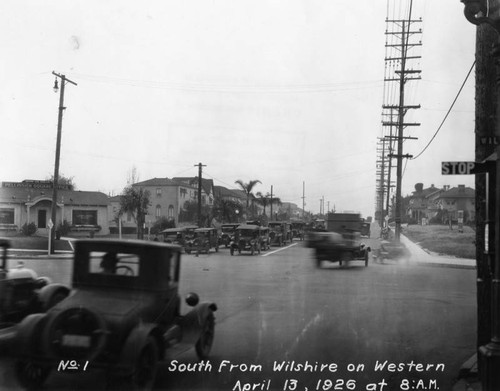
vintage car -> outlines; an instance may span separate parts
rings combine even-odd
[[[224,245],[227,249],[234,238],[234,233],[236,229],[240,224],[241,223],[226,223],[221,225],[221,233],[219,237],[219,245]]]
[[[305,223],[301,221],[292,221],[291,224],[291,231],[292,239],[297,238],[301,241],[303,241],[305,237]]]
[[[371,234],[371,223],[367,222],[362,222],[361,225],[361,235],[370,238]]]
[[[233,241],[230,245],[230,252],[232,256],[236,250],[240,255],[242,251],[250,251],[251,255],[253,255],[256,253],[260,253],[261,249],[260,227],[256,225],[242,224],[237,227],[235,233],[235,237]]]
[[[56,283],[52,283],[48,277],[38,277],[35,271],[25,267],[22,261],[15,267],[9,269],[7,251],[10,246],[10,242],[6,239],[0,239],[1,262],[0,269],[0,327],[2,328],[11,326],[19,322],[28,315],[34,313],[44,312],[68,296],[70,289],[62,284]]]
[[[269,250],[271,246],[270,231],[269,227],[260,227],[260,238],[261,250],[264,251]]]
[[[192,239],[186,241],[185,248],[186,253],[191,254],[189,253],[194,252],[198,255],[200,253],[207,253],[208,255],[210,249],[214,248],[217,253],[219,249],[219,245],[218,234],[217,229],[213,228],[199,228],[194,230],[194,235]]]
[[[316,264],[318,268],[322,266],[322,261],[337,262],[342,266],[343,263],[354,260],[362,260],[368,267],[369,257],[369,253],[371,252],[371,248],[360,242],[360,232],[348,231],[342,233],[334,232],[321,232],[319,231],[315,233],[314,239],[315,238],[310,247],[315,248],[315,256]]]
[[[183,226],[185,227],[168,228],[160,232],[161,235],[163,235],[163,242],[167,243],[176,244],[184,248],[186,241],[191,239],[194,235],[194,230],[198,228],[198,226]]]
[[[288,242],[292,242],[292,236],[290,227],[290,223],[281,221],[273,221],[268,224],[270,231],[271,245],[276,245],[280,246],[284,245]]]
[[[198,358],[207,359],[213,343],[216,305],[210,302],[199,303],[199,297],[195,293],[187,294],[186,303],[193,308],[184,315],[180,315],[181,303],[179,295],[179,285],[181,250],[179,246],[155,242],[91,239],[85,239],[75,242],[73,270],[73,291],[69,296],[45,313],[29,315],[20,323],[14,343],[15,373],[20,384],[27,388],[41,387],[48,377],[51,371],[60,369],[61,363],[73,362],[73,367],[91,369],[104,369],[107,374],[108,387],[115,389],[150,389],[154,383],[159,361],[165,359],[166,350],[178,343],[194,344]]]

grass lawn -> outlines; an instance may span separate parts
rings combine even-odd
[[[432,252],[440,254],[472,259],[476,259],[476,248],[474,243],[476,234],[472,228],[464,226],[463,233],[458,232],[456,224],[451,231],[448,225],[428,225],[424,226],[416,225],[409,225],[401,232],[408,238],[422,247]]]

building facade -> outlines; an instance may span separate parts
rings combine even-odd
[[[139,187],[150,192],[150,199],[151,203],[148,209],[148,213],[146,217],[146,224],[151,224],[163,216],[174,221],[177,227],[179,224],[179,213],[186,208],[186,203],[193,202],[197,199],[197,189],[187,183],[167,178],[154,178],[148,180],[136,183],[131,186],[135,187]]]
[[[19,232],[24,224],[34,223],[37,227],[37,234],[48,235],[52,206],[52,195],[53,189],[51,181],[35,180],[25,180],[21,182],[2,182],[0,189],[0,231],[4,233],[9,232]],[[59,186],[57,194],[56,221],[52,223],[56,228],[64,221],[68,222],[73,233],[82,232],[93,232],[104,235],[109,234],[108,202],[107,196],[103,193],[99,192],[70,190],[68,186]]]

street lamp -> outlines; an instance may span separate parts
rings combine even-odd
[[[500,172],[500,146],[496,146],[496,162],[493,169],[488,174],[494,176],[495,188],[495,200],[494,259],[492,267],[493,273],[493,277],[491,283],[491,338],[489,343],[479,347],[480,373],[481,381],[483,389],[487,391],[500,390],[500,358],[500,175],[496,174]],[[467,20],[475,25],[486,24],[490,25],[500,35],[500,6],[499,1],[488,3],[484,0],[461,0],[464,5],[464,14]],[[500,139],[500,45],[498,41],[494,46],[492,53],[494,57],[496,66],[496,86],[497,96],[496,109],[495,136]]]
[[[61,142],[63,110],[65,109],[64,104],[64,92],[66,83],[70,83],[76,86],[76,83],[68,79],[63,75],[52,72],[52,74],[56,77],[53,89],[56,93],[59,91],[58,78],[61,78],[61,84],[59,100],[57,131],[56,147],[55,162],[53,180],[53,188],[51,212],[51,219],[49,222],[49,230],[50,234],[49,241],[49,248],[51,253],[54,253],[54,246],[55,232],[57,228],[56,220],[57,200],[58,183],[59,175],[60,148]]]

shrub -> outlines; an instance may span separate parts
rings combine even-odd
[[[25,236],[30,236],[34,235],[37,231],[37,227],[35,223],[33,222],[29,223],[26,223],[22,226],[21,231]]]
[[[157,235],[155,234],[157,234],[163,230],[169,228],[175,228],[175,222],[173,219],[169,219],[166,217],[162,217],[155,221],[151,228],[151,234]]]
[[[61,236],[65,236],[69,234],[71,230],[71,226],[67,220],[65,220],[61,223],[60,223],[56,231],[56,238],[58,238],[58,240]]]

